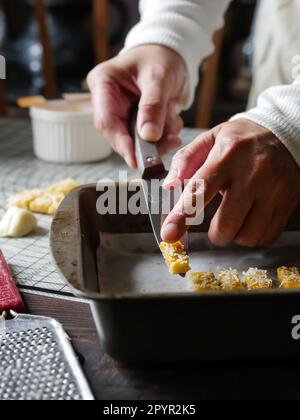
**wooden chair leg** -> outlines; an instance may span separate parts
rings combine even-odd
[[[109,58],[108,35],[108,0],[93,0],[93,21],[95,49],[95,58],[97,64],[101,62],[105,61]]]
[[[45,91],[47,98],[52,99],[56,98],[58,94],[57,82],[56,82],[54,61],[53,52],[51,48],[49,35],[47,25],[47,11],[45,5],[44,0],[34,0],[35,8],[36,19],[37,21],[40,40],[43,50],[43,70],[45,82]]]
[[[6,99],[5,96],[4,80],[1,80],[0,78],[0,117],[3,117],[7,115]]]
[[[211,126],[215,99],[218,76],[219,65],[224,35],[224,28],[215,33],[214,39],[215,47],[215,51],[206,61],[204,65],[205,66],[202,84],[198,101],[197,106],[197,111],[195,127],[199,128],[208,128]]]

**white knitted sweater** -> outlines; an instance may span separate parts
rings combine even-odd
[[[191,104],[198,81],[199,67],[204,58],[213,52],[212,34],[223,25],[223,15],[231,0],[140,0],[141,21],[128,33],[124,51],[139,45],[150,44],[157,44],[164,45],[174,50],[183,57],[188,70],[187,93],[181,108],[188,108]],[[290,85],[272,87],[262,94],[258,101],[257,107],[247,112],[234,116],[233,119],[245,118],[257,123],[273,132],[287,148],[300,167],[300,60],[295,62],[294,74],[295,82]],[[273,0],[280,2],[284,0]]]

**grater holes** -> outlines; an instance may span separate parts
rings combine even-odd
[[[73,378],[69,371],[69,367],[64,359],[64,355],[60,351],[58,343],[55,340],[55,335],[47,327],[36,329],[31,329],[27,331],[12,332],[7,333],[0,342],[0,399],[9,400],[55,400],[59,399],[66,400],[81,400],[78,388],[73,382]]]

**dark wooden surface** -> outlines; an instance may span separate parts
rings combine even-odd
[[[181,399],[186,400],[195,399],[199,400],[214,399],[300,399],[300,361],[283,361],[235,362],[212,363],[199,365],[129,366],[121,366],[104,353],[98,340],[89,306],[88,304],[80,303],[25,294],[23,295],[27,310],[33,314],[42,315],[53,317],[62,323],[71,338],[75,349],[84,359],[83,368],[97,399],[119,399],[128,400],[161,399],[166,400]],[[180,331],[178,337],[180,340]]]

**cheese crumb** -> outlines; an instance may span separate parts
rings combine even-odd
[[[286,289],[300,288],[300,273],[298,269],[299,268],[293,267],[290,268],[286,267],[279,267],[277,271],[277,276],[279,283],[280,281],[280,286],[278,287]]]
[[[162,253],[166,263],[169,269],[169,271],[172,275],[185,274],[190,270],[189,262],[189,258],[184,248],[184,245],[180,242],[178,242],[171,244],[164,242],[160,243],[160,249]]]
[[[243,283],[240,278],[239,275],[238,271],[233,269],[228,269],[230,270],[224,270],[219,273],[219,281],[223,290],[227,291],[240,290],[238,291],[244,290],[244,286]]]
[[[245,283],[248,288],[248,290],[260,290],[269,289],[273,287],[273,283],[272,279],[270,279],[267,271],[256,268],[249,268],[248,272],[243,272],[243,282]]]
[[[221,291],[221,285],[215,276],[214,273],[210,272],[189,272],[188,276],[190,283],[191,288],[196,292]]]

